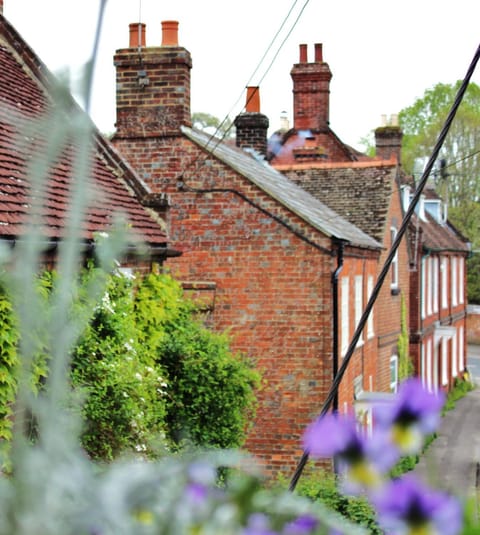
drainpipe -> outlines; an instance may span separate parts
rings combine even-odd
[[[337,249],[337,266],[332,275],[333,312],[333,325],[332,364],[333,378],[334,380],[338,372],[339,364],[339,313],[338,309],[339,297],[338,295],[339,291],[338,279],[343,267],[345,241],[334,238],[333,242]],[[332,406],[333,412],[338,412],[338,389],[333,399]]]
[[[333,238],[333,243],[337,248],[337,266],[332,275],[332,284],[333,316],[333,333],[332,356],[332,380],[334,380],[338,374],[339,364],[339,313],[338,309],[339,297],[338,295],[339,291],[338,279],[343,268],[344,256],[344,251],[345,241]],[[334,413],[338,412],[338,390],[337,388],[332,401],[332,410]],[[333,469],[335,474],[339,473],[337,458],[334,456],[333,463]]]

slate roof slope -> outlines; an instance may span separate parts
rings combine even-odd
[[[29,158],[38,149],[46,146],[51,132],[46,130],[27,139],[22,127],[51,110],[54,105],[53,90],[57,82],[38,58],[4,17],[0,15],[0,238],[17,239],[24,233],[26,218],[30,210],[29,199],[32,189],[27,167]],[[149,246],[151,254],[164,256],[167,252],[167,237],[160,220],[146,208],[142,206],[137,196],[148,194],[146,188],[108,142],[94,129],[94,149],[91,178],[93,190],[81,234],[84,240],[91,241],[97,232],[108,231],[117,214],[124,214],[134,237],[134,242],[143,241]],[[44,204],[43,231],[46,238],[55,241],[61,239],[68,211],[74,157],[76,149],[75,142],[66,140],[61,157],[50,167]],[[68,94],[68,103],[77,114],[79,107]]]
[[[223,143],[214,143],[208,135],[192,128],[182,127],[183,134],[220,160],[231,167],[285,207],[290,210],[313,227],[330,237],[346,240],[353,245],[365,248],[381,249],[381,244],[366,234],[323,203],[295,184],[284,175],[276,170],[264,161],[260,161],[244,151]]]
[[[389,203],[397,173],[397,165],[392,161],[370,161],[368,162],[349,162],[325,165],[298,165],[294,167],[282,166],[278,168],[293,181],[298,184],[316,198],[320,199],[344,218],[378,241],[382,241],[388,214]]]

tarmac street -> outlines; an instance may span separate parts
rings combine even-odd
[[[414,470],[425,482],[437,488],[443,489],[462,498],[470,496],[479,491],[480,465],[480,346],[472,346],[468,345],[467,365],[473,380],[478,387],[458,401],[454,409],[446,413],[442,420],[437,437],[429,447]]]

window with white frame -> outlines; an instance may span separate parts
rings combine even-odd
[[[448,364],[447,339],[442,339],[440,343],[441,347],[440,351],[441,353],[441,373],[442,385],[448,385]]]
[[[420,297],[421,301],[421,317],[422,319],[426,317],[426,293],[427,295],[426,288],[427,283],[426,276],[426,259],[422,257],[421,264],[421,293]]]
[[[458,261],[458,291],[459,303],[462,304],[464,303],[464,291],[465,293],[464,284],[464,258],[459,256]]]
[[[465,368],[464,342],[464,330],[463,326],[460,326],[458,330],[458,355],[459,369],[462,373],[463,372]]]
[[[439,291],[439,279],[438,275],[439,267],[439,260],[437,256],[432,258],[432,275],[431,279],[432,293],[432,310],[434,313],[438,312]]]
[[[441,308],[444,309],[448,307],[448,287],[447,283],[448,279],[448,265],[447,258],[443,255],[440,259],[440,265],[441,287]]]
[[[391,264],[391,290],[398,290],[398,250],[397,250]],[[393,244],[397,234],[397,229],[393,225],[390,229],[391,244]]]
[[[374,319],[373,317],[374,311],[372,307],[367,320],[367,338],[369,339],[373,338],[374,334]],[[374,279],[372,275],[369,275],[367,279],[367,292],[368,298],[369,300],[373,292],[374,284]]]
[[[433,265],[432,258],[428,257],[426,260],[426,277],[425,281],[427,298],[427,307],[426,305],[427,310],[426,312],[429,317],[432,313],[432,299],[433,295],[432,280]]]
[[[432,340],[431,338],[427,340],[426,347],[425,371],[426,382],[426,387],[429,392],[432,392],[433,387],[432,360]]]
[[[357,328],[361,318],[363,310],[363,275],[356,275],[354,279],[354,284],[355,306],[355,328]],[[358,345],[363,344],[363,332],[358,341]]]
[[[452,306],[458,306],[458,276],[457,278],[458,272],[457,273],[458,265],[458,260],[454,255],[451,259],[451,294]]]
[[[453,378],[457,377],[458,373],[458,351],[457,344],[458,330],[456,329],[454,334],[452,337],[452,348],[451,352],[452,358],[452,376]]]
[[[396,355],[392,355],[390,359],[390,388],[391,392],[397,392],[398,384],[398,356]]]
[[[349,276],[341,277],[341,352],[342,356],[346,353],[349,343]]]

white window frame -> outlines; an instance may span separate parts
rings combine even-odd
[[[391,265],[391,290],[397,290],[399,286],[398,273],[398,248],[392,260]],[[397,231],[396,227],[392,226],[390,228],[391,246],[393,244],[397,235]]]
[[[454,307],[458,305],[458,270],[457,272],[458,266],[458,259],[456,256],[452,256],[451,259],[451,296],[452,306]]]
[[[445,310],[448,306],[448,266],[447,257],[443,256],[440,259],[441,286],[441,308]]]
[[[460,372],[463,372],[465,368],[465,364],[464,343],[464,330],[463,326],[460,326],[458,330],[458,348],[459,364],[459,368]]]
[[[370,339],[374,337],[374,311],[373,306],[367,320],[367,338]],[[369,300],[373,292],[374,284],[374,280],[373,275],[368,275],[367,280],[367,292],[368,298]]]
[[[464,272],[465,274],[464,263],[465,259],[463,257],[459,257],[458,260],[458,291],[459,303],[462,304],[464,303]]]
[[[356,275],[354,279],[354,283],[355,315],[355,328],[357,328],[359,324],[363,311],[363,275]],[[362,332],[357,343],[357,347],[364,343],[363,336]]]
[[[426,262],[426,279],[425,279],[427,298],[427,307],[426,313],[429,317],[432,313],[432,305],[433,291],[432,285],[433,279],[432,275],[433,267],[432,257],[427,257]]]
[[[440,350],[441,356],[441,378],[443,386],[448,385],[448,354],[447,339],[441,339],[440,346],[441,346]]]
[[[341,355],[344,356],[348,348],[349,343],[350,339],[349,324],[349,277],[345,276],[341,278]]]
[[[426,288],[427,283],[426,276],[426,259],[422,257],[421,262],[421,296],[420,294],[421,301],[421,317],[423,320],[426,316],[426,293],[427,295]]]
[[[433,339],[429,338],[426,343],[426,352],[425,365],[426,387],[429,392],[432,392],[433,387],[432,366],[433,357],[432,346],[432,340]]]
[[[432,287],[432,309],[433,313],[437,313],[439,309],[439,260],[437,256],[432,258],[432,277],[431,281]]]
[[[452,377],[454,378],[458,376],[458,360],[459,362],[458,353],[458,346],[457,341],[458,333],[458,329],[456,329],[454,334],[452,337],[452,347],[451,351],[452,359]]]
[[[398,388],[398,355],[395,354],[390,357],[390,388],[391,392],[396,393]],[[392,373],[393,370],[393,375]]]

